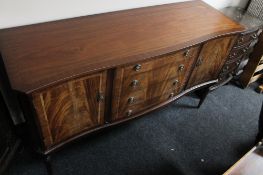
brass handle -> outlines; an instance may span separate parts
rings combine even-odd
[[[203,58],[201,57],[199,57],[198,62],[197,60],[196,67],[197,67],[201,65],[202,65],[203,61]]]
[[[224,67],[223,72],[225,72],[229,70],[229,66],[225,66],[227,67]]]
[[[257,39],[258,35],[256,33],[251,36],[253,39]]]
[[[135,97],[130,97],[128,100],[129,105],[130,104],[133,104],[135,101]]]
[[[175,81],[174,79],[173,85],[176,86],[177,86],[179,82],[180,81],[176,79]]]
[[[242,37],[241,37],[238,42],[240,43],[244,42],[244,38]]]
[[[189,57],[190,55],[190,49],[187,49],[184,54],[185,57]]]
[[[170,93],[169,98],[173,98],[175,94],[174,93]]]
[[[246,53],[248,49],[249,48],[245,48],[244,50],[243,48],[243,53]]]
[[[235,57],[236,55],[237,57],[237,53],[235,52],[231,54],[230,57],[231,58]]]
[[[127,112],[127,116],[131,116],[133,112],[132,110],[128,110]]]
[[[136,64],[138,65],[135,65],[134,69],[135,71],[139,71],[141,68],[142,67],[141,64]]]
[[[97,102],[103,102],[104,100],[105,99],[103,94],[102,93],[98,93],[97,96]]]
[[[182,63],[179,67],[179,71],[182,72],[184,69],[185,67]]]
[[[135,87],[139,85],[139,80],[133,80],[131,84],[132,87]]]

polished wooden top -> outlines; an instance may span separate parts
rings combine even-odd
[[[90,16],[83,17],[15,28],[2,30],[0,32],[0,49],[10,81],[12,88],[22,92],[29,93],[33,91],[55,83],[91,72],[137,61],[147,58],[178,50],[218,36],[242,31],[245,29],[216,10],[201,1],[190,1],[188,2],[164,5],[123,11]]]

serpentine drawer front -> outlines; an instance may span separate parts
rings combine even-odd
[[[242,55],[242,49],[255,38],[254,33],[247,35],[241,35],[245,29],[240,25],[225,16],[202,1],[187,1],[187,2],[163,5],[89,16],[46,23],[0,30],[0,68],[4,75],[6,85],[0,90],[6,98],[6,102],[16,107],[18,113],[22,113],[26,120],[26,126],[35,149],[45,155],[49,154],[70,142],[97,130],[124,122],[161,107],[181,97],[198,89],[211,87],[220,80],[228,79],[228,73],[236,68],[239,63],[235,63],[237,55]],[[11,93],[13,98],[8,98]]]
[[[192,67],[198,55],[201,46],[196,46],[191,48],[190,48],[174,53],[149,60],[150,61],[136,63],[125,67],[117,68],[115,75],[114,84],[113,107],[112,105],[113,112],[112,116],[114,121],[125,117],[129,117],[138,112],[151,107],[179,94],[184,87],[187,79],[190,73]]]

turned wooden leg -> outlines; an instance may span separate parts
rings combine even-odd
[[[53,175],[52,167],[51,162],[51,156],[49,155],[45,155],[44,158],[44,162],[47,170],[47,174],[49,175]]]

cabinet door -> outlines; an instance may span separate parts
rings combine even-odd
[[[197,58],[196,66],[193,71],[190,79],[188,83],[187,88],[190,88],[196,85],[207,82],[208,81],[217,79],[220,71],[226,60],[229,53],[233,46],[236,39],[236,37],[235,36],[231,36],[213,40],[206,43],[204,45],[202,49],[198,59]]]
[[[37,115],[38,120],[41,128],[44,141],[45,145],[47,148],[62,141],[82,132],[100,125],[104,123],[104,105],[102,96],[105,92],[106,84],[106,72],[103,72],[92,75],[71,81],[65,83],[48,89],[38,93],[33,93],[33,102]]]

